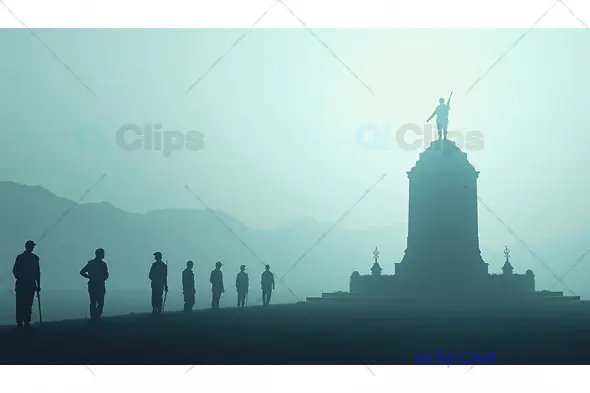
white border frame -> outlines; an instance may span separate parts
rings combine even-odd
[[[47,393],[65,393],[83,390],[88,393],[123,390],[171,392],[189,389],[195,391],[286,392],[346,392],[417,391],[496,392],[500,390],[535,392],[553,391],[586,392],[587,366],[552,367],[530,366],[479,366],[468,373],[469,366],[446,367],[442,366],[371,366],[369,370],[362,365],[341,367],[321,366],[270,366],[234,367],[198,366],[186,374],[188,366],[153,366],[147,367],[123,366],[64,366],[60,367],[20,366],[0,367],[1,390],[12,393],[36,391]],[[590,0],[500,0],[490,1],[468,0],[364,0],[360,1],[326,0],[283,0],[309,28],[397,27],[484,28],[530,28],[534,23],[536,28],[586,28],[585,20],[590,21]],[[0,26],[12,28],[139,27],[166,28],[171,27],[250,28],[276,0],[178,0],[156,1],[142,0],[0,0]],[[255,26],[259,28],[283,27],[304,28],[280,3]],[[539,17],[555,2],[555,7],[539,22]]]

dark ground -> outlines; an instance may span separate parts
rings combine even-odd
[[[96,327],[83,320],[45,323],[30,333],[17,332],[14,327],[0,326],[0,363],[7,364],[270,364],[414,364],[415,354],[434,353],[440,350],[449,353],[479,354],[492,353],[497,364],[590,364],[590,306],[578,302],[574,305],[552,305],[519,307],[465,306],[372,306],[309,304],[280,305],[267,307],[234,308],[196,311],[188,315],[180,312],[166,313],[158,317],[142,314],[106,318]]]

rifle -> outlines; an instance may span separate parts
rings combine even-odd
[[[44,323],[43,322],[42,316],[41,305],[40,293],[41,292],[37,291],[37,295],[38,305],[39,314],[40,324]]]
[[[169,292],[165,291],[162,307],[162,311],[164,311],[165,303],[166,305],[167,293]],[[166,279],[165,281],[167,285],[167,280],[168,264],[168,260],[166,260]]]

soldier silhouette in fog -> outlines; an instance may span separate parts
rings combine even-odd
[[[263,306],[267,306],[270,302],[272,292],[275,288],[275,284],[274,275],[270,270],[270,265],[265,265],[265,272],[263,272],[261,278],[262,298]]]
[[[109,278],[109,274],[107,265],[104,261],[105,251],[101,247],[95,251],[95,258],[87,262],[86,266],[80,271],[81,275],[89,280],[88,283],[88,290],[90,301],[90,316],[92,321],[96,321],[99,320],[103,312],[106,290],[105,281]]]
[[[193,261],[188,261],[186,265],[187,266],[182,275],[182,279],[184,300],[184,312],[191,312],[195,304],[195,283],[193,269]]]
[[[34,241],[30,240],[25,243],[25,251],[17,256],[13,268],[13,274],[16,280],[15,288],[16,296],[16,316],[17,328],[21,329],[24,328],[31,329],[30,322],[35,293],[40,293],[40,272],[39,257],[33,251],[36,245]]]
[[[155,261],[151,267],[149,274],[149,279],[151,280],[152,296],[152,314],[156,315],[162,313],[163,301],[163,292],[168,292],[167,277],[167,265],[162,260],[162,252],[154,252]]]
[[[236,280],[236,286],[238,298],[238,307],[241,308],[245,307],[246,303],[246,297],[248,292],[249,282],[248,274],[245,271],[246,265],[240,265],[240,271],[237,275]]]
[[[210,282],[212,286],[212,303],[211,305],[212,309],[218,309],[221,295],[224,293],[223,276],[221,269],[223,265],[222,263],[218,261],[215,266],[215,269],[211,272],[210,277]]]

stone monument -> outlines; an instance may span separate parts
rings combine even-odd
[[[351,293],[361,293],[373,296],[389,296],[438,298],[442,296],[459,297],[496,297],[505,294],[535,293],[534,273],[514,274],[509,259],[509,249],[505,248],[506,261],[501,275],[488,273],[488,264],[482,258],[479,246],[477,193],[477,181],[479,174],[468,160],[466,154],[459,149],[453,141],[442,139],[432,143],[420,156],[415,166],[408,172],[409,184],[408,224],[407,245],[402,261],[395,264],[395,271],[393,275],[361,275],[357,272],[351,279]],[[378,258],[379,253],[376,247],[373,256]]]
[[[400,280],[411,281],[415,284],[421,283],[429,287],[453,287],[477,284],[488,275],[488,264],[483,261],[479,247],[477,198],[477,181],[479,174],[468,160],[466,155],[450,140],[443,139],[434,142],[421,154],[415,166],[407,173],[409,181],[408,232],[405,254],[401,262],[395,265],[395,274]]]
[[[578,296],[564,297],[562,292],[535,291],[535,275],[530,269],[524,274],[516,274],[510,259],[510,250],[506,246],[504,251],[505,259],[501,274],[489,274],[488,265],[482,258],[479,246],[477,181],[480,174],[468,160],[466,154],[452,141],[444,138],[433,142],[419,157],[414,167],[408,172],[409,188],[407,243],[403,259],[394,265],[394,275],[384,275],[378,262],[379,252],[377,246],[373,252],[374,263],[370,274],[363,275],[356,271],[350,276],[350,292],[334,294],[324,293],[322,298],[308,298],[308,300],[345,301],[362,301],[366,298],[373,302],[377,299],[424,299],[429,303],[444,298],[458,302],[469,300],[513,301],[517,299],[548,299],[579,300]]]

